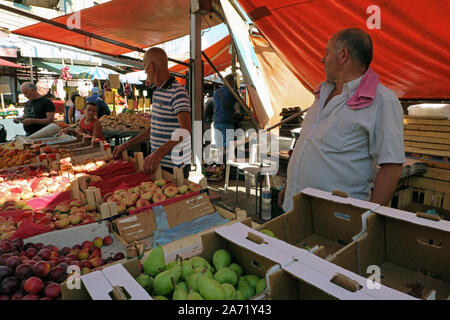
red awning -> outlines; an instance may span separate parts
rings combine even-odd
[[[219,71],[221,71],[231,66],[231,55],[229,51],[230,43],[231,39],[230,35],[228,35],[211,46],[204,50],[205,53]],[[202,56],[204,63],[204,78],[215,73],[213,69],[206,61]],[[186,73],[188,71],[188,67],[181,65],[176,65],[169,69],[174,72],[182,73]],[[189,63],[189,60],[185,60],[184,62]]]
[[[356,27],[366,30],[372,37],[374,48],[373,68],[379,75],[382,83],[396,92],[399,98],[450,99],[450,20],[448,16],[450,9],[450,1],[413,0],[348,0],[344,1],[252,0],[237,0],[270,44],[296,76],[311,91],[326,77],[321,60],[328,41],[332,34],[341,29],[349,27]],[[366,13],[370,5],[376,5],[380,10],[381,29],[369,30],[366,23],[373,13]]]
[[[0,66],[3,66],[17,68],[21,68],[24,66],[16,64],[7,60],[3,59],[0,58]]]
[[[112,0],[112,1],[82,10],[76,13],[58,17],[52,20],[69,26],[76,26],[77,20],[81,30],[124,43],[128,45],[142,49],[175,39],[189,34],[190,28],[189,0]],[[12,31],[17,34],[72,46],[111,55],[118,55],[135,50],[125,48],[99,40],[45,23],[40,23]],[[214,13],[202,16],[202,28],[208,28],[221,22]]]

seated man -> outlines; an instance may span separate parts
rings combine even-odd
[[[287,174],[287,182],[279,197],[279,203],[287,212],[293,208],[292,197],[308,186],[327,191],[342,190],[352,197],[385,205],[389,203],[396,189],[405,158],[403,139],[403,110],[395,93],[379,83],[378,75],[370,68],[372,57],[372,42],[369,35],[363,30],[351,28],[342,30],[333,35],[329,41],[323,59],[327,81],[323,82],[315,92],[316,100],[308,111],[298,140],[289,162]],[[377,164],[381,167],[374,180]],[[373,185],[373,192],[369,199],[369,193]]]

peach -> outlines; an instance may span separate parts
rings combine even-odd
[[[152,199],[153,203],[158,203],[166,200],[166,196],[164,194],[160,193],[156,193],[154,194]]]
[[[151,204],[149,200],[145,198],[142,198],[138,200],[136,206],[138,208],[142,208],[149,207]]]
[[[167,198],[172,198],[176,196],[178,192],[178,188],[173,186],[171,186],[167,187],[164,191],[164,195],[165,194]]]

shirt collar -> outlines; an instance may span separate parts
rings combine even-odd
[[[162,89],[166,89],[170,88],[171,85],[175,82],[175,78],[174,76],[170,76],[169,79],[160,87],[156,89],[160,90]]]
[[[363,75],[361,75],[361,76],[355,79],[345,83],[343,87],[343,93],[345,90],[346,95],[350,97],[351,96],[352,96],[358,87],[361,82]]]

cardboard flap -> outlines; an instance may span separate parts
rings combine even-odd
[[[339,299],[348,300],[383,300],[394,299],[398,300],[409,299],[414,299],[413,297],[381,285],[381,289],[368,289],[367,284],[368,280],[358,275],[318,257],[313,254],[309,253],[301,258],[301,260],[282,267],[282,269],[301,281],[308,283],[329,294]],[[359,285],[359,290],[350,289],[354,285]],[[340,281],[335,279],[345,279],[345,281]],[[351,283],[351,286],[348,286],[344,283]]]
[[[241,223],[236,223],[236,224],[221,227],[215,230],[216,233],[230,242],[252,251],[259,255],[264,256],[281,265],[285,265],[295,259],[297,260],[307,253],[307,251],[293,246],[283,241],[271,237],[248,227]],[[255,241],[255,235],[264,241],[263,242]],[[249,238],[249,234],[254,235]]]
[[[130,300],[152,300],[150,296],[136,281],[125,268],[122,264],[115,264],[100,271],[95,271],[82,276],[81,278],[88,292],[93,300],[112,300],[111,295],[115,286],[123,288]]]
[[[440,230],[446,232],[450,232],[450,221],[444,220],[436,221],[417,216],[416,214],[410,212],[383,206],[381,206],[377,209],[373,211],[376,213],[387,217],[403,221],[412,223],[418,225],[435,229]]]
[[[360,235],[364,232],[366,225],[365,221],[368,214],[380,205],[352,198],[345,198],[333,195],[330,193],[310,188],[306,188],[301,193],[302,197],[310,197],[310,208],[313,228],[314,232],[329,239],[335,240],[344,245],[353,241],[356,235]],[[301,211],[303,208],[299,208]]]

